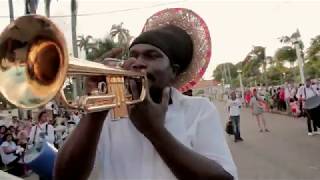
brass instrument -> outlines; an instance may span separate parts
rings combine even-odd
[[[63,104],[68,108],[84,110],[86,112],[93,112],[102,111],[108,109],[113,109],[114,118],[127,117],[127,112],[126,105],[141,102],[145,98],[147,87],[147,80],[144,73],[129,71],[120,68],[108,66],[95,62],[69,57],[64,36],[54,23],[45,17],[37,15],[28,15],[20,17],[6,27],[0,36],[0,91],[8,101],[20,108],[29,109],[36,108],[44,105],[52,99],[58,96]],[[68,102],[63,91],[62,87],[67,77],[76,75],[89,76],[104,76],[106,81],[107,92],[99,93],[88,96],[82,96],[78,102]],[[125,78],[139,79],[142,85],[142,89],[138,98],[134,99],[132,95],[126,91],[125,82]]]

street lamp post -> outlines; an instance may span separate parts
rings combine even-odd
[[[291,40],[294,45],[296,51],[298,64],[299,68],[300,75],[301,79],[301,83],[304,84],[305,84],[304,67],[304,62],[301,51],[300,44],[300,34],[298,30],[297,31],[296,36],[293,38]]]
[[[239,78],[240,84],[241,94],[242,98],[241,98],[243,101],[244,97],[244,89],[242,79],[242,74],[241,76],[242,70],[238,69],[240,70],[237,70],[238,74],[239,74]]]

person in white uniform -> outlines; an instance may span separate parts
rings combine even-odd
[[[311,84],[311,80],[309,77],[306,81],[306,84],[298,89],[297,96],[303,104],[304,104],[306,100],[314,96],[317,96],[317,89],[314,89]],[[308,131],[307,135],[309,136],[313,136],[315,134],[320,134],[320,133],[318,130],[317,123],[315,122],[319,120],[317,119],[311,119],[308,115],[307,117],[307,123]],[[312,127],[313,125],[313,129]]]
[[[146,25],[142,34],[133,41],[130,47],[130,58],[125,61],[123,68],[130,70],[143,71],[147,73],[149,89],[147,96],[143,102],[128,107],[129,117],[114,121],[112,117],[107,111],[95,113],[89,113],[83,117],[78,125],[58,153],[54,173],[54,179],[87,179],[92,171],[97,173],[90,176],[100,180],[125,179],[221,179],[238,179],[237,171],[224,135],[224,132],[217,109],[207,98],[186,96],[182,94],[179,90],[183,91],[188,90],[194,82],[190,80],[201,78],[205,66],[201,66],[209,61],[211,48],[208,36],[202,36],[208,33],[207,28],[203,32],[200,28],[206,28],[204,21],[198,22],[199,17],[189,10],[185,9],[167,9],[151,17],[150,26]],[[86,81],[88,89],[97,86],[98,82],[92,81]],[[132,92],[137,91],[132,83]],[[192,24],[185,24],[187,20],[196,22],[187,22]],[[191,28],[191,33],[185,28]],[[166,18],[161,18],[164,13]]]
[[[45,111],[41,111],[38,116],[38,120],[37,124],[32,127],[29,136],[29,148],[30,148],[36,145],[40,145],[42,142],[46,141],[52,144],[54,144],[55,137],[54,136],[54,129],[52,125],[48,123],[48,119],[47,112]]]

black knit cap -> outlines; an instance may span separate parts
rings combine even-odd
[[[168,57],[172,65],[174,64],[178,64],[180,68],[178,72],[179,74],[186,70],[192,59],[193,53],[193,43],[191,37],[182,29],[176,26],[172,25],[168,25],[157,29],[149,31],[144,32],[137,37],[131,44],[130,48],[137,44],[149,44],[154,46],[162,50]]]

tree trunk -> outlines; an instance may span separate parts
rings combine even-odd
[[[50,8],[51,0],[45,0],[45,12],[47,17],[50,17]]]
[[[9,10],[10,22],[14,21],[14,16],[13,5],[12,0],[8,0],[9,8]]]
[[[37,7],[38,5],[38,0],[25,0],[25,14],[36,14]]]
[[[72,31],[72,37],[73,55],[74,57],[78,58],[77,38],[76,26],[77,24],[77,1],[75,0],[71,0],[71,11],[72,17],[71,15]],[[74,88],[73,89],[73,93],[74,99],[77,96],[80,91],[81,86],[80,85],[81,80],[80,79],[78,76],[75,83],[73,83]]]

